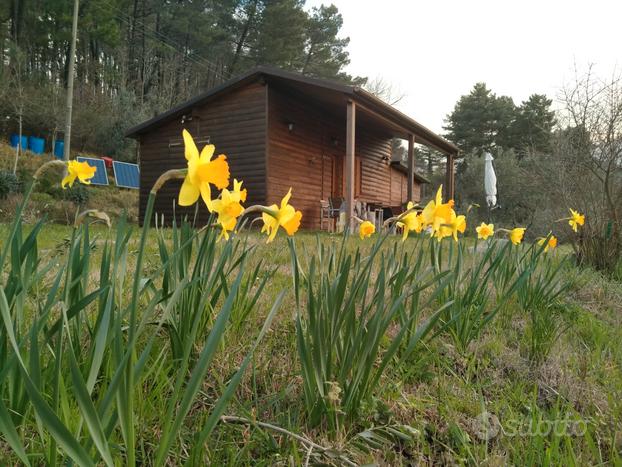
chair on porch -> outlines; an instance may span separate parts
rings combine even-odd
[[[382,207],[378,207],[374,209],[374,216],[376,228],[378,232],[382,231],[384,219],[384,208]]]
[[[377,232],[381,232],[384,219],[384,208],[381,204],[373,203],[366,203],[366,212],[365,219],[370,221],[375,225]]]
[[[344,198],[340,197],[334,197],[332,196],[328,198],[329,207],[330,211],[329,210],[329,215],[333,217],[338,217],[340,209],[344,200]]]
[[[334,217],[331,214],[331,210],[329,201],[325,200],[320,200],[320,230],[324,230],[324,223],[327,222],[328,226],[328,230],[329,232],[333,230],[333,221]]]

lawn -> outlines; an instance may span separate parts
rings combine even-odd
[[[400,236],[365,239],[299,231],[291,241],[281,232],[271,244],[258,232],[244,232],[225,243],[210,231],[197,234],[190,228],[151,230],[145,242],[143,272],[133,277],[140,247],[140,228],[118,224],[110,228],[95,224],[87,230],[45,224],[37,235],[36,250],[27,240],[28,226],[3,269],[4,296],[9,298],[2,311],[2,396],[0,452],[5,463],[17,464],[22,454],[34,465],[84,459],[83,463],[198,465],[346,465],[483,464],[554,465],[619,464],[622,445],[622,285],[588,269],[579,270],[567,260],[553,282],[564,293],[538,303],[535,316],[525,305],[520,289],[511,293],[502,287],[503,267],[484,281],[485,270],[473,272],[491,246],[464,238],[461,249],[450,238],[438,243],[414,234],[403,243]],[[562,246],[541,256],[537,272],[554,270],[571,250]],[[529,251],[529,245],[514,246],[493,239],[505,256]],[[0,226],[0,239],[8,238],[10,225]],[[15,333],[14,347],[6,329],[11,322]],[[439,259],[440,271],[434,271],[430,257]],[[257,344],[266,319],[270,328]],[[534,347],[534,332],[546,333]],[[459,254],[463,272],[454,274]],[[297,268],[293,267],[291,249],[296,249]],[[14,358],[17,347],[24,362]]]

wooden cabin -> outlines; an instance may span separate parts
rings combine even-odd
[[[320,228],[320,200],[343,199],[347,215],[351,218],[357,201],[369,206],[399,210],[408,200],[419,201],[421,184],[426,180],[415,173],[414,144],[419,143],[432,147],[446,155],[446,196],[454,197],[454,160],[459,148],[361,88],[266,67],[258,67],[129,130],[126,135],[137,140],[140,169],[140,218],[142,222],[149,192],[157,177],[167,169],[186,167],[181,131],[185,127],[193,135],[199,149],[208,142],[216,146],[216,154],[227,154],[232,177],[243,181],[249,195],[246,205],[278,203],[289,188],[293,189],[292,204],[303,213],[302,227],[312,229]],[[159,191],[154,211],[168,223],[173,217],[194,216],[196,209],[177,206],[177,196],[181,182],[170,182]],[[392,160],[392,138],[401,138],[408,142],[408,164]],[[207,219],[206,207],[200,206],[199,221]]]

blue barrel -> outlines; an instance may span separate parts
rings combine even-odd
[[[45,140],[42,138],[31,136],[28,139],[28,141],[29,147],[32,152],[36,154],[43,154],[45,149]]]
[[[57,159],[62,159],[64,154],[64,141],[60,140],[56,140],[55,142],[54,149],[54,154]]]
[[[10,135],[10,145],[13,147],[17,147],[19,140],[19,135],[17,134],[14,134]],[[21,149],[24,150],[28,149],[28,137],[24,135],[22,135],[21,142]]]

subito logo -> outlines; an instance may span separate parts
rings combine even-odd
[[[498,417],[491,413],[484,411],[475,418],[473,425],[474,434],[481,440],[486,441],[493,439],[499,434],[501,427]]]

